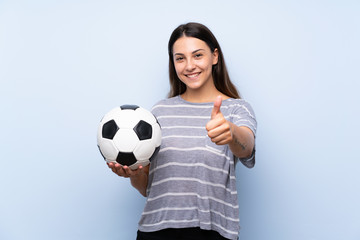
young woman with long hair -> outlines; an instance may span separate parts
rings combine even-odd
[[[147,199],[145,207],[139,223],[138,240],[173,239],[207,239],[237,239],[239,232],[239,210],[236,186],[235,165],[239,161],[251,169],[255,163],[255,136],[257,124],[254,113],[249,103],[242,99],[233,83],[231,82],[220,46],[212,32],[204,25],[197,23],[189,23],[178,26],[173,32],[168,43],[170,92],[167,98],[154,105],[152,112],[157,118],[162,128],[162,144],[158,155],[148,166],[139,168],[133,171],[126,166],[110,163],[109,166],[118,176],[129,177],[132,185]]]

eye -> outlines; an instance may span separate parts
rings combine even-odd
[[[199,53],[195,55],[195,58],[199,58],[203,56],[203,54]]]
[[[179,56],[174,59],[177,61],[182,61],[184,58],[180,56]]]

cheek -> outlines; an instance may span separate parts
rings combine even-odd
[[[175,71],[178,76],[180,75],[183,70],[183,66],[180,64],[175,64],[174,68],[175,66]]]
[[[212,70],[212,67],[213,65],[211,61],[206,61],[202,62],[200,65],[199,63],[199,67],[205,70]]]

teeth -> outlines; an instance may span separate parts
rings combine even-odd
[[[187,75],[187,77],[191,77],[190,78],[198,76],[200,73],[196,73],[196,74]]]

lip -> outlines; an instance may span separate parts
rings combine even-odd
[[[186,77],[191,79],[195,79],[202,73],[200,72],[196,72],[198,73],[185,74]]]

